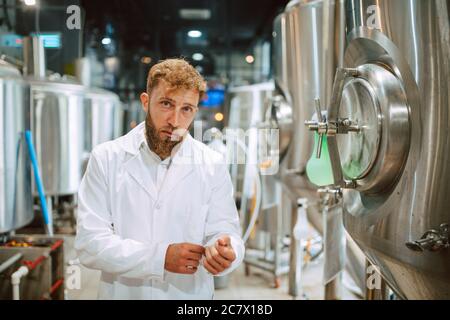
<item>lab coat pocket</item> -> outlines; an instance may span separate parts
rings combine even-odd
[[[186,227],[187,233],[187,241],[193,243],[204,245],[204,241],[206,222],[208,211],[210,206],[206,204],[196,208],[193,208],[189,215],[188,222]]]

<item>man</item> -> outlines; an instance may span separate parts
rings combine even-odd
[[[232,271],[242,262],[244,251],[238,215],[232,195],[232,184],[223,159],[220,155],[189,135],[188,130],[193,121],[206,86],[202,77],[190,64],[180,59],[168,59],[153,66],[149,72],[147,83],[147,92],[141,94],[142,105],[146,113],[146,120],[124,136],[96,147],[92,152],[86,173],[80,186],[78,197],[79,202],[77,232],[75,244],[81,264],[102,271],[98,298],[115,299],[212,299],[214,290],[213,275],[224,275]]]

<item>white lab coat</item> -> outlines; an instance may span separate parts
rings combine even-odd
[[[213,277],[202,265],[194,275],[175,274],[164,270],[165,255],[168,244],[186,242],[204,245],[212,245],[220,235],[229,235],[237,257],[230,267],[221,274],[225,275],[235,269],[243,261],[244,251],[238,214],[232,195],[232,184],[222,156],[187,134],[173,158],[165,179],[159,193],[151,179],[146,179],[147,168],[143,161],[140,147],[145,139],[144,133],[145,127],[142,123],[126,135],[115,140],[99,145],[93,150],[87,169],[80,186],[78,197],[79,204],[75,245],[81,263],[87,267],[102,271],[98,297],[102,299],[212,299],[214,291]]]

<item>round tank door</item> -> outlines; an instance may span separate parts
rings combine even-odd
[[[401,80],[386,66],[380,63],[366,63],[353,68],[341,68],[337,70],[331,102],[326,117],[322,117],[317,121],[308,121],[307,124],[311,130],[316,131],[321,135],[326,135],[333,175],[334,185],[345,189],[344,204],[349,213],[360,214],[369,206],[372,211],[374,205],[381,204],[394,188],[408,157],[411,134],[408,100]],[[361,199],[355,202],[355,196]],[[355,203],[361,204],[355,207]]]
[[[343,180],[350,181],[354,189],[370,194],[382,194],[392,189],[400,174],[407,159],[410,141],[410,124],[407,98],[400,80],[391,72],[383,66],[375,64],[365,64],[356,68],[356,75],[346,79],[338,112],[338,121],[343,122],[342,131],[347,133],[336,135],[337,146],[342,170]],[[346,125],[357,130],[346,130]]]

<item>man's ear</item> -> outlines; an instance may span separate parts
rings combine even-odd
[[[148,109],[150,97],[149,96],[146,92],[142,92],[144,93],[141,93],[140,98],[143,110],[146,112],[144,113],[148,113],[149,110]]]

